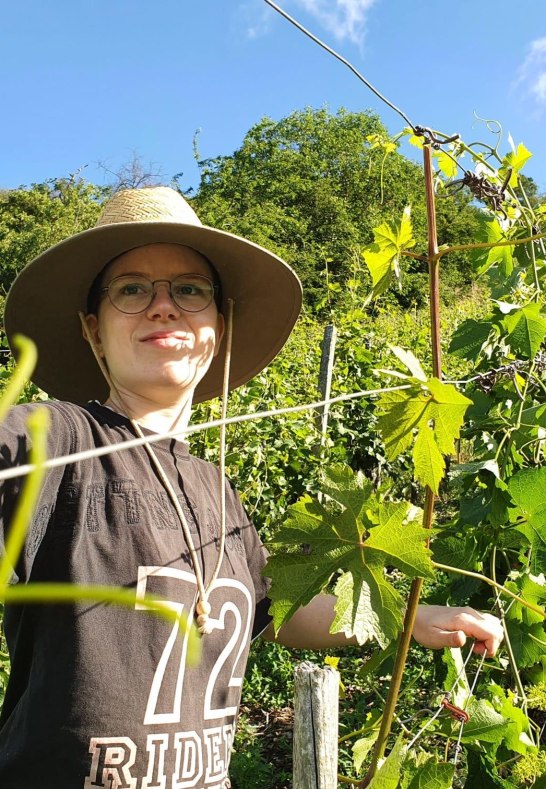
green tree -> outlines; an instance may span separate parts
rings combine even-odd
[[[277,122],[265,117],[250,129],[240,146],[233,154],[200,161],[201,181],[193,202],[205,223],[245,236],[272,249],[294,266],[304,283],[307,305],[314,311],[321,311],[327,304],[343,303],[346,279],[354,278],[358,248],[372,240],[372,227],[400,215],[406,205],[411,204],[414,229],[422,237],[426,220],[420,167],[398,153],[378,115],[369,111],[354,113],[341,109],[334,115],[323,109],[307,109],[293,113]],[[460,191],[451,199],[442,201],[439,213],[440,243],[461,242],[470,238],[475,230],[477,211],[466,192]],[[401,303],[420,303],[424,290],[422,280],[426,275],[423,264],[413,261],[405,264],[408,270],[422,274],[402,294]],[[448,264],[456,285],[470,278],[470,269],[464,256],[454,256]]]
[[[100,212],[100,206],[108,191],[79,179],[54,179],[31,187],[0,191],[0,289],[5,293],[18,272],[32,259],[50,246],[73,234],[93,226]]]

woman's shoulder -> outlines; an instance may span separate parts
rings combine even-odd
[[[90,447],[96,443],[96,432],[101,430],[101,424],[105,422],[104,408],[98,404],[79,405],[68,401],[49,400],[19,404],[12,407],[0,425],[0,436],[3,443],[9,442],[9,437],[24,437],[29,435],[28,421],[30,415],[38,409],[45,409],[48,413],[48,449],[55,454],[64,454]]]

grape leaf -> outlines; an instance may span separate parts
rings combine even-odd
[[[531,726],[529,720],[523,711],[513,703],[513,694],[509,692],[507,693],[503,688],[493,682],[490,687],[490,691],[493,697],[493,702],[497,710],[509,723],[504,740],[504,744],[511,750],[517,753],[524,754],[530,750],[537,750],[527,732]]]
[[[419,430],[416,437],[413,453],[415,468],[415,478],[423,485],[428,485],[433,491],[438,492],[440,482],[444,475],[446,469],[444,458],[435,441],[433,430],[427,425],[423,425]]]
[[[395,275],[400,280],[399,257],[401,252],[415,245],[410,215],[409,205],[404,211],[400,222],[384,223],[373,229],[374,237],[374,242],[363,249],[362,255],[372,278],[372,290],[366,302],[376,298],[388,289]]]
[[[400,780],[402,763],[406,754],[406,748],[403,744],[402,736],[400,736],[386,759],[381,766],[373,779],[368,785],[369,789],[397,789]]]
[[[443,454],[451,454],[454,450],[454,440],[458,437],[464,418],[465,411],[472,402],[456,390],[454,386],[442,383],[435,377],[423,382],[416,383],[410,389],[383,393],[378,402],[378,428],[384,441],[387,458],[392,460],[413,445],[413,458],[415,466],[415,477],[424,485],[428,485],[436,494],[445,469]]]
[[[518,176],[519,172],[527,162],[533,155],[526,147],[523,143],[517,145],[517,149],[507,154],[503,159],[502,166],[499,170],[499,176],[504,180],[506,177],[510,168],[512,171],[509,182],[509,186],[513,187],[517,187],[519,178]]]
[[[536,575],[540,574],[546,566],[546,467],[522,470],[513,475],[508,484],[508,490],[513,500],[521,511],[522,520],[515,528],[526,536],[532,547],[530,566],[531,572]]]
[[[400,347],[389,344],[389,348],[408,369],[413,377],[421,381],[426,381],[427,379],[420,362],[411,351],[408,351]]]
[[[409,789],[451,789],[453,779],[455,770],[455,764],[439,763],[430,758],[418,771],[414,776],[408,788]]]
[[[468,774],[466,784],[469,787],[478,787],[481,789],[518,789],[514,784],[500,777],[496,770],[496,765],[494,759],[486,752],[468,749],[467,754]]]
[[[463,731],[462,742],[470,742],[477,740],[481,742],[498,743],[502,742],[507,732],[509,726],[509,722],[501,714],[497,713],[489,701],[482,699],[477,700],[471,697],[466,709],[470,717],[469,721],[465,725]]]
[[[471,250],[470,255],[471,260],[478,274],[483,274],[494,265],[498,263],[500,272],[505,276],[509,276],[512,272],[514,267],[513,260],[515,246],[511,245],[506,245],[483,249]],[[479,225],[477,233],[477,241],[484,243],[493,243],[510,240],[505,235],[499,221],[496,219],[492,221],[482,220]]]
[[[546,319],[540,315],[540,304],[532,303],[506,316],[502,321],[508,333],[508,340],[512,349],[523,356],[529,358],[533,358],[539,349],[546,335]]]
[[[454,178],[457,174],[458,166],[457,168],[457,163],[452,156],[449,156],[445,151],[439,151],[434,153],[434,157],[437,159],[438,165],[443,174],[448,178]]]
[[[357,773],[361,770],[362,765],[368,754],[373,747],[377,738],[377,732],[373,735],[369,735],[356,741],[352,748],[354,766]]]
[[[519,584],[512,581],[506,581],[504,585],[511,591],[517,594],[525,600],[537,606],[546,600],[546,585],[538,582],[528,575],[524,575]],[[506,613],[506,618],[522,622],[528,625],[536,623],[543,623],[545,616],[533,611],[514,600],[510,605]]]
[[[447,667],[447,673],[443,683],[444,689],[449,692],[452,703],[461,708],[464,708],[470,696],[470,687],[465,669],[464,662],[460,648],[447,648],[443,650],[442,661]]]
[[[331,627],[331,632],[343,632],[349,637],[354,635],[360,644],[375,639],[383,649],[395,638],[402,627],[404,600],[390,584],[385,583],[382,571],[374,568],[363,568],[357,573],[347,572],[340,576],[335,588],[335,593],[338,599],[335,607],[336,615]]]
[[[484,345],[487,341],[492,328],[491,322],[485,320],[481,321],[477,321],[473,319],[467,319],[461,323],[452,336],[449,348],[449,353],[461,357],[470,361],[475,361],[478,357]]]
[[[515,661],[519,668],[524,668],[532,666],[539,661],[546,649],[546,633],[541,623],[536,623],[529,626],[514,620],[508,620],[506,624],[514,655]]]
[[[434,573],[430,560],[430,550],[424,549],[423,544],[429,535],[428,530],[424,529],[420,523],[409,519],[414,515],[418,515],[419,511],[412,513],[411,505],[406,502],[388,502],[380,504],[377,508],[378,526],[370,528],[370,534],[363,547],[365,554],[368,558],[368,562],[378,566],[393,565],[411,577],[416,576],[434,578]]]
[[[328,584],[335,574],[342,572],[337,588],[338,598],[333,632],[342,631],[362,642],[374,637],[383,647],[397,635],[402,623],[403,600],[385,576],[384,567],[391,564],[411,577],[435,577],[429,551],[425,544],[428,533],[417,519],[422,513],[407,502],[379,502],[364,478],[338,466],[326,471],[324,487],[337,506],[326,507],[306,496],[289,509],[286,524],[273,539],[271,544],[278,552],[269,558],[263,573],[272,579],[269,595],[272,602],[271,611],[276,631],[300,606],[305,605]],[[346,487],[337,487],[343,477],[347,482]]]

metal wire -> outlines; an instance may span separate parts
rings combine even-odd
[[[415,126],[404,112],[385,97],[345,58],[320,39],[275,3],[271,0],[264,0],[267,4],[308,37],[342,63],[383,102],[402,117],[405,122],[415,131]]]
[[[415,743],[440,715],[444,709],[443,704],[440,704],[433,716],[426,722],[411,740],[407,747],[408,752]],[[451,688],[444,694],[450,699],[459,681],[465,672],[470,659],[472,657],[475,641],[473,641],[471,645],[467,656],[460,670],[452,684]],[[483,659],[479,669],[480,671],[483,664]],[[474,683],[475,686],[476,677]]]

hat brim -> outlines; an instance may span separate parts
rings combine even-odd
[[[302,298],[301,285],[297,276],[287,264],[274,254],[251,242],[229,233],[200,225],[153,221],[120,223],[99,226],[73,236],[42,253],[24,268],[12,285],[5,304],[5,329],[11,346],[14,333],[24,334],[35,342],[38,350],[38,361],[32,379],[41,388],[55,398],[82,404],[92,399],[103,401],[109,396],[108,387],[87,342],[83,338],[78,312],[85,311],[89,289],[96,276],[109,261],[133,248],[154,243],[172,243],[188,246],[207,257],[217,270],[222,284],[224,304],[229,297],[234,300],[233,336],[229,388],[233,389],[247,382],[268,365],[285,344],[298,317]],[[193,401],[197,403],[218,396],[222,389],[225,342],[195,391]]]

